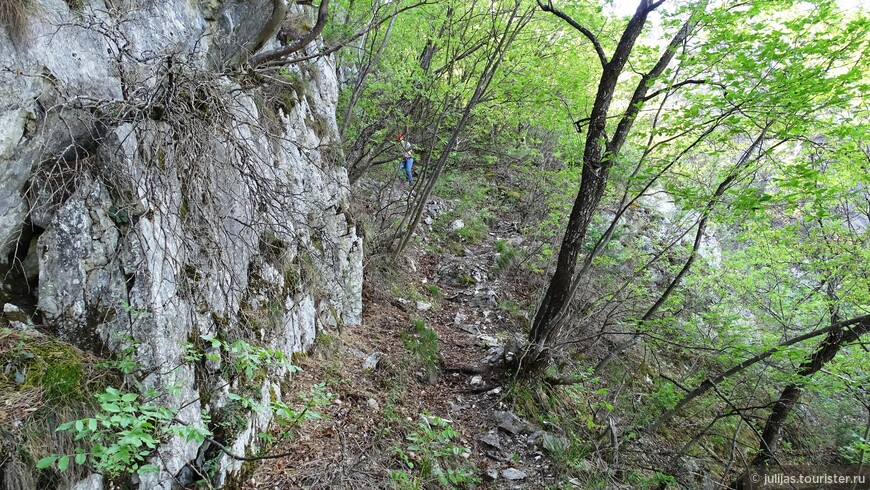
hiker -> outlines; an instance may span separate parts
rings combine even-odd
[[[404,133],[398,133],[395,140],[402,146],[402,160],[400,166],[400,170],[404,170],[410,185],[413,185],[413,177],[412,168],[414,161],[412,154],[412,147],[411,143],[404,139]]]

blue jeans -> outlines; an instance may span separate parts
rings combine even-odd
[[[414,160],[412,156],[403,160],[400,166],[400,169],[405,171],[409,184],[413,184],[413,180],[412,167]]]

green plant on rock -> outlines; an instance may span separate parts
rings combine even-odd
[[[401,470],[391,471],[390,476],[394,487],[401,489],[414,489],[427,488],[436,483],[444,487],[457,488],[472,486],[480,482],[473,469],[464,463],[470,453],[470,449],[454,442],[459,435],[447,419],[423,413],[415,429],[406,436],[407,444],[403,447],[396,447],[395,451],[405,468]]]
[[[55,467],[64,472],[73,460],[78,464],[90,463],[97,471],[113,476],[129,473],[145,473],[158,470],[154,465],[145,464],[145,460],[163,439],[171,433],[169,427],[175,416],[175,411],[157,404],[142,402],[139,394],[122,392],[109,386],[103,393],[95,395],[100,408],[92,417],[66,422],[55,430],[74,434],[76,441],[81,441],[85,447],[77,447],[74,454],[52,454],[38,461],[37,468]],[[184,426],[183,432],[187,439],[202,443],[210,433],[207,429]]]
[[[276,421],[281,430],[273,445],[279,442],[293,437],[295,429],[299,427],[304,421],[321,419],[325,416],[316,409],[329,405],[335,397],[333,393],[326,391],[326,383],[319,383],[297,396],[302,403],[301,409],[295,409],[280,399],[272,402],[271,407],[274,413]]]
[[[198,350],[194,345],[186,344],[185,349],[185,360],[194,361],[204,358],[214,361],[222,360],[220,352],[224,353],[227,367],[230,371],[229,375],[239,375],[244,374],[249,380],[258,377],[265,369],[272,368],[284,369],[288,372],[295,372],[300,369],[293,365],[286,355],[276,348],[255,346],[241,339],[231,342],[226,341],[210,335],[202,335],[201,339],[211,347],[205,351]]]
[[[475,278],[470,274],[466,272],[461,272],[457,278],[460,285],[465,286],[470,286],[475,284],[476,282]]]

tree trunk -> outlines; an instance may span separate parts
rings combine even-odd
[[[799,383],[791,383],[782,391],[767,420],[758,452],[751,465],[756,466],[766,465],[774,456],[779,440],[782,428],[793,407],[799,399],[803,391],[803,385]],[[846,332],[839,330],[831,331],[809,359],[802,363],[797,373],[800,377],[811,377],[820,370],[837,355],[844,344],[856,340],[859,336],[867,331],[867,325],[862,325],[857,328]]]
[[[606,131],[606,122],[618,79],[645,24],[648,14],[661,3],[648,0],[641,0],[636,11],[624,31],[611,60],[607,61],[596,38],[587,30],[582,28],[549,4],[545,5],[539,0],[538,4],[543,10],[551,12],[568,21],[592,41],[602,63],[602,72],[589,122],[584,150],[580,189],[574,203],[558,255],[556,268],[547,290],[535,316],[529,336],[530,349],[525,358],[524,374],[536,373],[546,364],[548,357],[547,351],[560,332],[561,320],[570,302],[578,256],[593,216],[605,191],[609,172],[621,148],[646,97],[651,82],[661,75],[694,25],[691,21],[684,24],[653,68],[643,76],[634,93],[625,113],[621,118],[613,137],[608,139]]]
[[[377,65],[383,52],[387,45],[394,24],[398,14],[394,13],[391,17],[379,46],[369,57],[365,64],[361,64],[358,71],[350,97],[339,127],[339,136],[343,137],[353,115],[353,111],[363,92],[363,86],[365,81],[368,76]]]

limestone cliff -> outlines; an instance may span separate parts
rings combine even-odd
[[[230,402],[226,393],[248,390],[266,407],[280,395],[284,368],[271,369],[257,380],[228,376],[220,358],[198,364],[184,361],[185,348],[204,336],[277,348],[288,355],[310,347],[319,329],[361,322],[362,243],[344,211],[348,187],[345,169],[335,165],[337,83],[329,57],[295,64],[264,75],[247,72],[229,63],[259,34],[272,9],[272,1],[116,0],[41,0],[28,4],[25,28],[0,30],[0,268],[0,302],[30,308],[44,332],[106,357],[132,351],[138,368],[133,374],[143,389],[154,389],[163,405],[178,409],[179,422],[196,426],[213,424]],[[216,486],[241,467],[241,462],[202,444],[175,437],[164,441],[150,459],[161,471],[133,478],[141,488],[176,488],[191,480],[209,457]],[[231,451],[242,455],[257,445],[256,434],[267,426],[272,416],[268,409],[245,420],[224,440]],[[103,486],[99,475],[86,481],[91,489]]]

